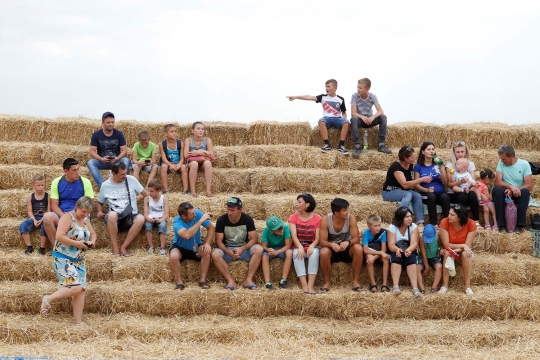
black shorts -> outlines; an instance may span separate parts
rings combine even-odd
[[[175,244],[173,244],[170,250],[174,249],[178,249],[180,251],[181,257],[180,262],[182,262],[186,260],[192,260],[199,261],[201,260],[194,251],[185,249],[185,248],[180,247]]]
[[[349,245],[345,250],[340,252],[335,252],[331,247],[332,254],[331,259],[331,263],[335,263],[339,262],[350,263],[354,260],[353,259],[350,255],[350,252],[351,248]]]
[[[409,257],[405,257],[404,253],[401,253],[401,257],[397,257],[395,252],[390,252],[390,260],[392,264],[399,264],[403,266],[416,265],[417,263],[417,254],[415,250]]]

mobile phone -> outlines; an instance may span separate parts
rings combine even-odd
[[[145,163],[149,163],[151,161],[149,159],[145,159],[144,161]]]
[[[112,159],[116,158],[113,156],[109,156],[111,155],[107,156],[107,158],[112,160]]]
[[[93,245],[87,242],[83,242],[83,243],[87,248],[91,248],[92,246]]]

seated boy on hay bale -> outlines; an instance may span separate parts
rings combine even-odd
[[[283,262],[282,276],[278,287],[285,289],[291,289],[287,282],[287,278],[289,273],[292,262],[292,250],[290,249],[292,241],[289,226],[276,216],[271,216],[266,222],[267,227],[263,230],[261,242],[264,250],[262,258],[262,267],[266,290],[275,290],[270,280],[270,261],[276,258],[280,258]]]

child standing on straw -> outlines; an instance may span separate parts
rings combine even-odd
[[[45,187],[45,180],[43,174],[35,174],[32,180],[32,186],[35,191],[26,198],[28,218],[22,222],[19,229],[23,240],[26,246],[25,254],[30,254],[33,252],[33,248],[30,236],[30,232],[35,228],[40,228],[40,243],[39,254],[45,255],[45,248],[47,240],[42,222],[42,218],[45,213],[49,211],[50,206],[48,193],[44,191]]]
[[[134,177],[139,181],[139,177],[141,170],[149,172],[149,176],[146,185],[147,188],[148,185],[156,175],[158,167],[156,160],[157,147],[156,144],[150,141],[150,135],[147,130],[143,130],[138,133],[139,141],[133,145],[132,163],[133,173]]]
[[[282,278],[279,283],[279,288],[288,289],[290,288],[287,283],[287,279],[292,262],[291,237],[289,226],[283,223],[283,221],[276,216],[271,216],[266,222],[267,227],[263,230],[261,242],[263,247],[262,267],[266,290],[275,290],[270,280],[270,261],[276,258],[279,258],[283,260]]]
[[[153,237],[153,229],[157,227],[160,240],[160,256],[166,256],[165,243],[167,236],[167,223],[169,216],[168,199],[162,195],[162,183],[157,179],[153,179],[148,185],[148,190],[149,196],[144,198],[144,207],[145,227],[146,237],[148,242],[149,248],[147,251],[148,255],[154,254]]]
[[[425,226],[423,233],[420,237],[419,242],[420,256],[417,257],[418,265],[418,273],[417,277],[418,281],[418,286],[421,292],[424,292],[424,288],[422,276],[427,277],[429,274],[430,268],[435,270],[434,277],[431,289],[432,294],[437,293],[439,283],[442,277],[442,263],[439,252],[439,241],[437,232],[435,228],[431,223]],[[423,275],[422,273],[422,269],[424,269]]]
[[[159,143],[159,148],[161,159],[161,178],[163,189],[163,194],[169,193],[168,186],[168,172],[180,172],[182,181],[183,191],[185,195],[187,192],[188,181],[187,176],[187,168],[184,162],[183,151],[182,153],[183,146],[182,141],[177,138],[177,128],[172,124],[167,124],[164,128],[165,140]]]
[[[211,190],[212,178],[212,163],[216,158],[214,153],[211,139],[207,137],[204,137],[205,128],[202,122],[195,122],[192,126],[193,137],[189,137],[185,139],[184,156],[186,158],[187,162],[189,177],[189,182],[190,194],[195,197],[197,197],[195,188],[198,172],[203,171],[205,176],[206,194],[207,197],[214,197]]]
[[[498,226],[496,218],[495,207],[490,194],[488,187],[491,184],[495,177],[495,174],[489,169],[485,169],[480,172],[480,177],[477,181],[479,191],[482,199],[480,203],[481,208],[484,214],[484,219],[485,223],[484,228],[487,230],[498,230]],[[493,218],[493,227],[490,226],[489,217],[490,211]]]

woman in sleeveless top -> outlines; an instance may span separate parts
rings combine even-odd
[[[189,173],[189,184],[190,194],[195,197],[197,197],[196,188],[195,188],[198,172],[199,171],[203,171],[205,176],[206,196],[211,197],[213,196],[211,189],[212,179],[212,163],[215,159],[215,156],[211,139],[203,136],[205,130],[204,125],[200,122],[195,122],[192,126],[193,137],[187,138],[185,139],[184,156],[187,160],[187,164]]]
[[[85,196],[78,200],[73,211],[64,214],[59,221],[57,233],[57,237],[52,255],[53,257],[52,265],[62,287],[51,295],[44,296],[42,300],[41,313],[44,316],[48,316],[52,303],[57,300],[68,297],[73,297],[72,303],[75,325],[80,326],[89,326],[82,321],[82,318],[85,298],[86,278],[86,267],[85,256],[87,248],[95,245],[97,235],[88,219],[88,216],[93,206],[93,199]]]

